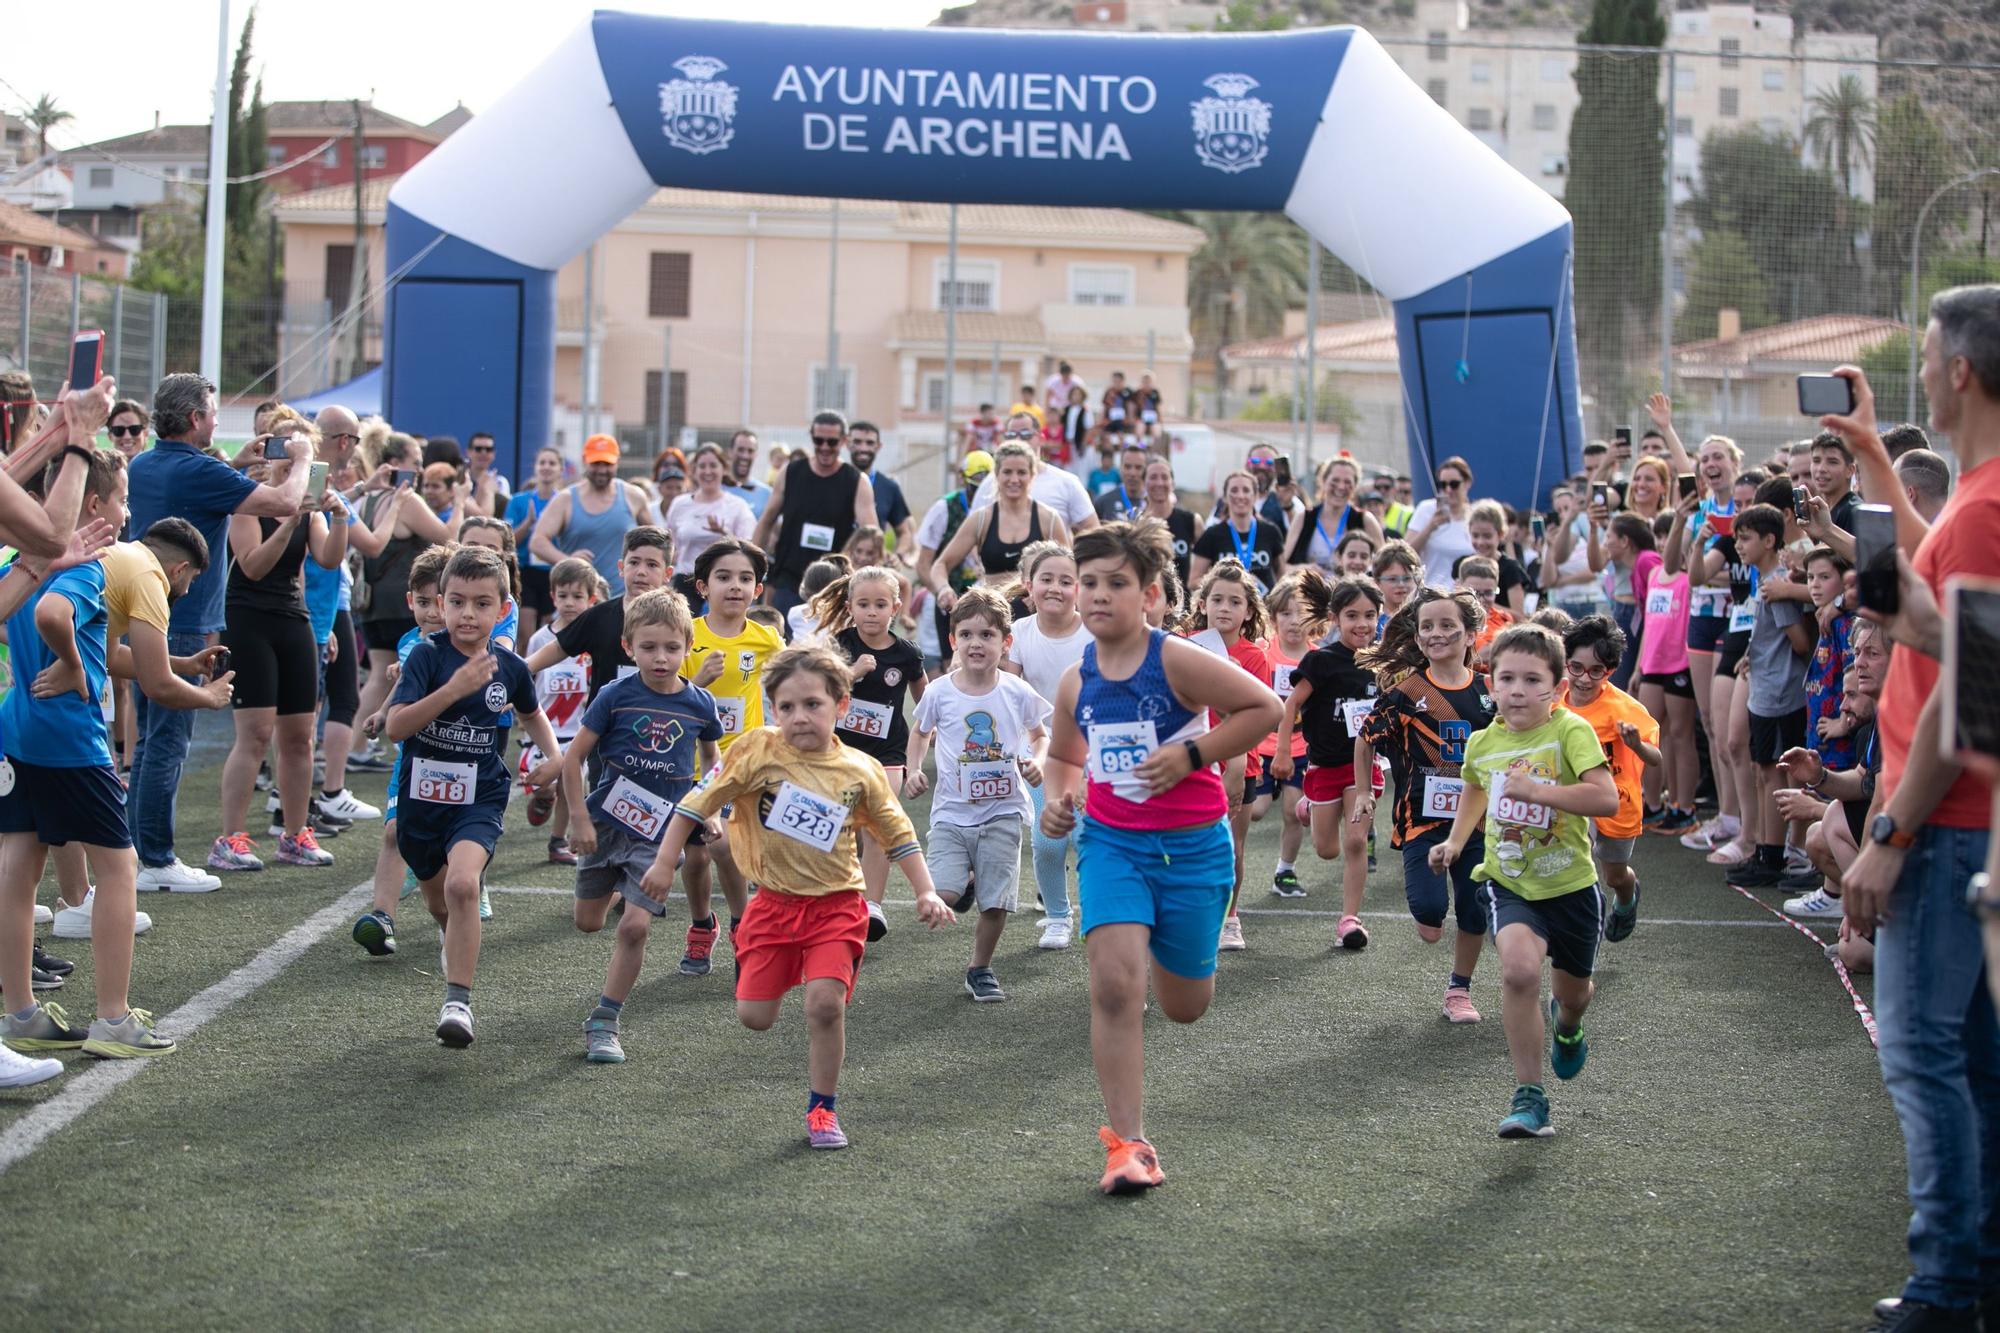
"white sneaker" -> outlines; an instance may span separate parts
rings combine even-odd
[[[163,867],[140,866],[137,878],[137,887],[140,892],[159,891],[186,893],[206,893],[221,888],[221,881],[218,877],[190,866],[176,858]]]
[[[1038,944],[1039,948],[1047,950],[1059,950],[1067,948],[1071,942],[1072,926],[1070,919],[1066,917],[1052,917],[1045,920]]]
[[[1838,920],[1845,914],[1841,899],[1827,894],[1824,888],[1818,888],[1804,895],[1786,900],[1783,905],[1783,910],[1786,915],[1805,919]]]
[[[380,809],[356,798],[350,789],[343,789],[339,794],[330,796],[322,795],[318,803],[321,812],[341,819],[352,820],[377,819],[381,817]]]
[[[95,892],[93,887],[86,895],[84,902],[78,906],[65,905],[53,915],[52,935],[57,938],[86,940],[91,939]],[[152,919],[146,912],[134,910],[134,935],[145,934],[152,926]]]
[[[1230,916],[1223,920],[1218,943],[1218,951],[1241,951],[1246,949],[1240,917]]]
[[[1703,851],[1712,851],[1737,837],[1741,831],[1740,820],[1719,814],[1680,837],[1681,845],[1692,850]]]
[[[53,910],[45,905],[38,902],[34,905],[33,914],[34,924],[41,925],[50,923],[53,917]]]
[[[439,1043],[447,1047],[463,1049],[473,1043],[473,1019],[469,1007],[461,1001],[446,1001],[440,1011],[436,1033]]]
[[[63,1072],[64,1067],[60,1061],[52,1058],[30,1058],[0,1044],[0,1087],[20,1087],[39,1083],[56,1077]]]

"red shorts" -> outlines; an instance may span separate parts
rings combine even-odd
[[[1332,804],[1340,801],[1344,790],[1355,785],[1354,769],[1352,763],[1335,767],[1313,766],[1307,768],[1303,782],[1303,792],[1306,799],[1313,804]],[[1372,792],[1378,797],[1383,790],[1383,780],[1379,769],[1373,769],[1370,774]]]
[[[846,890],[822,896],[801,896],[761,887],[753,896],[738,928],[735,952],[737,964],[736,999],[762,1001],[781,999],[788,991],[816,978],[841,980],[851,1001],[857,968],[866,944],[868,915],[862,894]]]

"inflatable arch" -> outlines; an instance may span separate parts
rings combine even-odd
[[[1567,476],[1582,442],[1570,294],[1571,222],[1561,205],[1506,164],[1418,88],[1369,34],[1351,27],[1276,34],[1144,35],[791,27],[599,12],[557,43],[538,69],[399,180],[389,195],[385,406],[391,421],[422,432],[492,428],[514,473],[550,429],[556,269],[641,205],[657,187],[910,200],[1284,211],[1394,303],[1412,475],[1427,489],[1434,459],[1461,453],[1479,470],[1481,492],[1525,505],[1541,481]]]

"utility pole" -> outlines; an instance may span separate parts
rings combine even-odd
[[[947,268],[945,303],[945,345],[944,396],[941,430],[942,483],[944,492],[949,492],[958,469],[952,457],[952,440],[956,337],[956,309],[958,293],[957,261],[958,247],[958,206],[955,202],[949,205]]]
[[[656,457],[670,447],[672,377],[672,326],[669,321],[663,327],[659,429],[659,443],[655,453]]]
[[[835,409],[839,396],[837,390],[839,375],[837,319],[837,278],[840,212],[840,199],[831,200],[829,248],[829,276],[828,280],[826,360],[817,410]]]
[[[1304,475],[1312,476],[1317,409],[1316,331],[1319,320],[1319,300],[1321,280],[1320,244],[1308,235],[1309,257],[1305,315],[1304,363],[1306,380],[1303,397],[1304,454]]]
[[[594,242],[586,251],[583,279],[583,327],[581,355],[581,403],[582,418],[580,433],[586,440],[593,433],[597,404],[597,390],[598,386],[594,321],[594,293],[597,247]],[[663,396],[668,388],[663,383]]]
[[[352,141],[354,192],[353,224],[354,228],[353,253],[350,276],[350,297],[348,313],[352,323],[352,351],[347,378],[357,376],[365,366],[365,321],[368,242],[365,227],[363,200],[364,183],[363,162],[364,133],[361,101],[352,99],[353,127]]]
[[[230,54],[229,0],[218,0],[218,59],[210,133],[200,353],[200,373],[212,383],[221,384],[222,310],[225,279],[224,247],[228,169]]]
[[[1667,124],[1664,159],[1664,200],[1661,247],[1661,347],[1660,351],[1661,393],[1671,395],[1673,391],[1673,238],[1675,170],[1676,62],[1674,51],[1670,47],[1666,53],[1666,88],[1665,107]]]

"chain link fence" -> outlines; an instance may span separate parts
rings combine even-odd
[[[31,374],[38,398],[52,400],[68,375],[71,342],[79,330],[102,329],[105,334],[104,368],[117,380],[120,394],[146,401],[165,368],[165,333],[169,307],[166,297],[91,275],[67,273],[19,262],[0,269],[0,370],[25,370]]]

